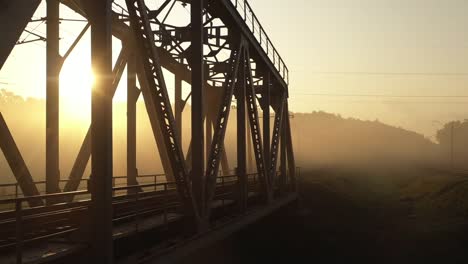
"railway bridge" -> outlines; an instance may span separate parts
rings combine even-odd
[[[288,106],[289,70],[247,0],[48,0],[43,3],[39,0],[0,1],[0,71],[16,45],[36,41],[46,42],[46,98],[45,179],[37,182],[25,162],[14,135],[0,112],[0,147],[16,179],[13,183],[0,183],[4,195],[0,200],[0,263],[153,263],[175,261],[200,247],[204,247],[296,200],[296,177],[298,173],[294,160]],[[59,132],[60,73],[64,63],[89,30],[91,38],[90,44],[92,70],[95,77],[91,97],[91,123],[69,175],[60,177]],[[137,167],[136,142],[136,104],[142,96],[157,148],[153,150],[159,155],[165,173],[157,175],[139,175]],[[113,170],[112,102],[117,87],[122,81],[126,81],[127,95],[127,161],[126,176],[115,176]],[[59,30],[68,19],[60,12],[62,5],[81,15],[84,26],[70,46],[63,47]],[[236,148],[235,166],[231,166],[224,143],[231,110],[235,116]],[[190,123],[190,146],[184,151],[182,145],[182,124]],[[46,22],[46,34],[28,31],[27,25],[39,21]],[[173,95],[169,94],[164,72],[170,71],[175,77]],[[37,20],[31,18],[41,5],[46,7],[46,16]],[[190,103],[191,120],[184,122],[182,112]],[[188,97],[183,98],[182,87],[183,81],[191,86]],[[20,40],[25,31],[33,38],[28,40]],[[89,162],[91,167],[90,177],[84,175]],[[248,170],[250,160],[254,165],[252,170]],[[126,80],[121,79],[125,70]],[[121,48],[116,50],[116,41]]]

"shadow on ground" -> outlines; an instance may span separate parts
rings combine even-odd
[[[299,202],[270,216],[210,248],[198,252],[187,259],[185,263],[278,263],[282,262],[341,263],[468,263],[468,223],[463,202],[459,201],[464,195],[463,178],[438,172],[426,171],[387,172],[372,173],[320,170],[304,173],[301,179]],[[457,197],[445,197],[450,189]],[[452,206],[457,200],[459,205]]]

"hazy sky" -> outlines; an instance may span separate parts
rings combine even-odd
[[[468,15],[468,1],[461,0],[252,0],[251,5],[290,69],[290,83],[291,110],[302,112],[322,110],[347,116],[381,121],[421,132],[430,137],[441,125],[433,120],[444,122],[453,119],[468,119],[468,98],[446,98],[442,97],[422,98],[416,96],[468,96],[468,76],[449,76],[441,73],[468,73],[468,58],[466,50],[468,46]],[[44,97],[45,70],[40,67],[45,55],[45,43],[36,43],[17,47],[0,74],[0,82],[8,82],[7,88],[17,91],[20,95]],[[70,68],[85,68],[89,61],[85,43],[72,55]],[[66,27],[62,33],[64,46],[73,40],[73,31],[84,25],[76,22]],[[417,97],[380,97],[318,96],[315,94],[411,96]],[[75,88],[89,81],[74,75],[71,69],[67,79],[74,79]],[[73,98],[76,88],[63,92]],[[44,16],[43,7],[35,17]],[[407,73],[428,73],[423,75],[413,75]],[[42,24],[37,30],[46,31]],[[387,73],[382,75],[375,75],[371,73]],[[32,23],[29,28],[36,27]]]
[[[432,120],[446,121],[454,118],[459,119],[468,118],[468,98],[379,98],[357,97],[319,97],[306,94],[344,94],[427,95],[468,95],[468,76],[375,75],[359,74],[317,74],[321,72],[374,72],[403,73],[468,73],[468,32],[466,28],[467,22],[468,1],[458,0],[298,0],[281,1],[256,0],[252,4],[291,70],[291,104],[296,111],[309,111],[319,109],[369,119],[379,119],[386,122],[423,132],[429,136],[437,126]]]

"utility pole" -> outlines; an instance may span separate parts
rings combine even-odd
[[[453,172],[454,168],[454,122],[452,122],[451,125],[451,137],[450,156],[450,168]]]

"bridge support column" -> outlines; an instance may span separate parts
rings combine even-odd
[[[129,56],[127,67],[127,186],[134,185],[138,184],[137,178],[138,174],[136,160],[136,106],[139,95],[139,91],[136,86],[136,56],[133,54]],[[127,191],[130,193],[134,193],[135,189],[131,189]]]
[[[270,91],[270,73],[268,72],[264,75],[263,84],[263,93],[262,97],[263,101],[263,141],[266,175],[264,175],[271,180],[270,169],[269,171],[271,158],[270,149],[270,106],[271,102]]]
[[[59,77],[62,63],[62,59],[59,53],[59,0],[47,0],[47,19],[46,66],[47,81],[46,82],[46,169],[45,177],[46,183],[46,193],[48,194],[60,192],[59,182],[60,178],[59,165]],[[47,200],[47,204],[52,201]]]
[[[178,137],[180,142],[182,143],[182,134],[183,123],[182,113],[183,115],[184,102],[182,98],[182,80],[177,73],[175,75],[175,113],[176,129],[176,133]]]
[[[251,127],[249,122],[246,122],[246,148],[247,158],[246,173],[250,173],[253,172],[254,167],[253,154],[253,149],[252,140],[250,136]]]
[[[286,182],[287,172],[287,163],[286,148],[287,144],[286,137],[286,130],[287,128],[286,123],[289,118],[286,107],[285,109],[284,107],[283,119],[283,123],[281,131],[280,140],[280,176],[278,180],[280,193],[283,195]]]
[[[241,61],[240,59],[238,78],[236,90],[237,114],[237,169],[236,173],[239,178],[239,208],[241,212],[245,211],[247,206],[246,204],[247,192],[247,180],[246,169],[247,171],[246,152],[247,143],[246,136],[246,80],[245,53],[241,54]]]
[[[112,80],[112,48],[111,25],[111,0],[87,1],[89,19],[91,23],[91,46],[92,66],[95,77],[95,83],[92,91],[91,128],[91,144],[92,164],[91,168],[92,172],[90,189],[91,193],[90,218],[91,222],[90,243],[92,252],[92,262],[97,263],[108,264],[113,262],[112,217],[112,182],[113,172],[112,123],[112,99],[113,95],[111,90]]]
[[[207,158],[208,160],[212,142],[212,126],[213,120],[211,111],[206,113],[205,128],[205,135],[206,139],[205,150],[206,160]]]
[[[193,196],[201,218],[201,222],[205,221],[204,216],[204,205],[205,201],[204,196],[204,188],[205,184],[204,177],[204,149],[205,145],[204,134],[204,117],[203,115],[204,111],[203,107],[204,99],[204,87],[205,83],[204,78],[203,33],[203,0],[191,0],[191,7],[191,55],[192,83],[192,93],[191,97],[192,107],[192,134],[192,172],[191,170]],[[199,223],[199,231],[204,228],[205,223]]]
[[[286,149],[288,160],[288,168],[290,180],[290,182],[294,191],[297,191],[297,184],[298,184],[297,180],[296,169],[294,153],[293,146],[291,130],[291,127],[289,115],[289,109],[287,101],[285,104],[286,113],[288,114],[288,118],[286,120],[286,128],[285,128],[287,147],[287,151]]]

